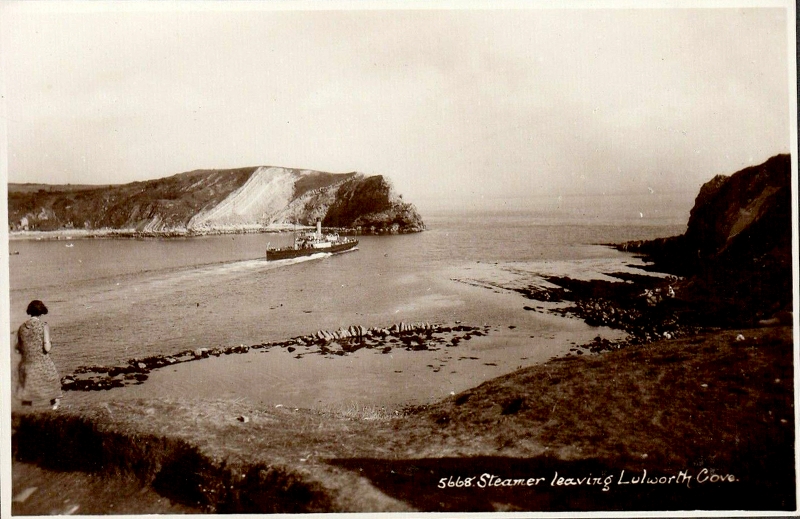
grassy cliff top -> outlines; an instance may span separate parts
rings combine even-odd
[[[14,415],[16,459],[55,469],[137,475],[141,482],[177,503],[208,512],[316,512],[569,510],[794,509],[794,424],[791,326],[716,332],[679,340],[655,342],[606,353],[558,359],[495,379],[425,409],[401,410],[357,408],[322,411],[286,408],[253,409],[242,402],[175,400],[124,402]],[[601,482],[596,485],[571,486],[558,478],[591,476]],[[645,473],[664,484],[630,485],[631,480]],[[515,479],[534,482],[533,486],[508,487]],[[500,482],[500,486],[478,486],[489,481]]]

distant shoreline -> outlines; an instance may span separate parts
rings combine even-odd
[[[231,234],[278,233],[294,230],[308,229],[312,227],[294,226],[290,224],[274,224],[269,226],[224,228],[217,228],[205,230],[194,230],[178,229],[159,231],[140,231],[133,229],[70,229],[47,231],[9,231],[9,241],[34,240],[64,240],[94,238],[159,238],[190,237]]]
[[[140,231],[133,229],[67,229],[47,231],[9,231],[9,241],[25,241],[36,240],[41,241],[104,238],[189,238],[193,237],[244,234],[273,234],[299,231],[314,230],[313,226],[296,225],[283,223],[264,226],[241,226],[226,228],[192,229],[175,229],[156,231]],[[367,235],[391,235],[421,232],[423,230],[390,232],[378,232],[366,229],[323,227],[325,232],[335,232],[346,236]]]

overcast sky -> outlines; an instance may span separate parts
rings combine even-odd
[[[515,197],[693,191],[717,173],[729,173],[790,150],[790,114],[788,18],[786,9],[540,9],[532,2],[527,9],[276,11],[273,4],[248,2],[245,10],[208,3],[184,2],[170,10],[154,3],[89,3],[75,5],[62,3],[4,4],[0,17],[3,94],[7,116],[9,182],[107,184],[157,178],[195,169],[272,165],[336,172],[356,171],[387,175],[406,199],[477,197]]]

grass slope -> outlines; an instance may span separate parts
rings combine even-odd
[[[554,360],[501,377],[424,409],[396,413],[371,410],[310,411],[283,408],[252,409],[240,402],[155,401],[109,404],[51,412],[14,415],[14,459],[60,470],[131,474],[177,503],[212,512],[318,512],[572,510],[660,510],[717,509],[792,510],[795,504],[792,328],[782,327],[721,332],[673,341],[662,341],[606,353]],[[499,478],[491,481],[540,480],[534,487],[477,486],[492,476]],[[577,486],[558,485],[558,477],[591,477],[608,483]],[[666,484],[630,484],[646,470],[649,477],[674,478]],[[681,472],[693,478],[688,485],[674,483]],[[472,477],[470,488],[454,485]],[[730,474],[735,481],[710,482]]]

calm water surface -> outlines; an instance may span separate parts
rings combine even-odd
[[[533,262],[566,264],[580,260],[626,260],[631,257],[597,244],[668,236],[683,232],[685,225],[674,221],[640,222],[633,220],[587,224],[536,217],[520,212],[471,214],[444,213],[425,217],[429,231],[411,235],[389,236],[362,236],[358,251],[297,261],[267,262],[262,258],[268,241],[277,246],[291,241],[291,235],[261,234],[173,239],[79,239],[68,241],[12,240],[9,249],[20,253],[10,257],[11,329],[15,329],[25,318],[24,308],[31,299],[43,299],[51,310],[47,318],[54,332],[54,358],[62,374],[82,365],[126,363],[127,359],[161,353],[173,353],[190,348],[262,343],[348,325],[385,326],[404,321],[484,323],[504,320],[504,305],[486,305],[487,290],[464,290],[464,285],[452,279],[481,265],[483,274]],[[552,317],[534,318],[527,327],[538,332],[552,328]]]

